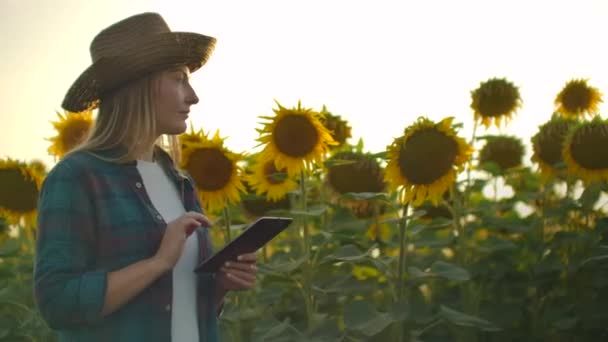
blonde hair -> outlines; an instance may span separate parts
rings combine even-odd
[[[100,103],[97,117],[89,134],[84,142],[72,150],[69,154],[79,151],[84,151],[94,154],[99,158],[110,162],[123,163],[135,160],[145,147],[155,144],[168,151],[175,163],[179,163],[181,155],[180,146],[176,135],[156,137],[156,106],[154,100],[158,94],[161,72],[157,72],[127,84],[111,93],[104,95]],[[103,157],[95,153],[97,151],[110,149],[119,146],[123,146],[127,149],[124,155],[108,157]]]

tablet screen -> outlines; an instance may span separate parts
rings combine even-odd
[[[244,230],[239,236],[225,246],[219,251],[199,265],[194,271],[198,273],[210,273],[217,272],[222,265],[227,261],[236,261],[238,255],[255,252],[271,240],[288,226],[293,220],[292,218],[280,217],[261,217]]]

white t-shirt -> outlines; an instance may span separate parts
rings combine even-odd
[[[172,334],[172,341],[199,341],[196,305],[196,279],[194,271],[198,258],[198,239],[196,234],[191,234],[186,241],[185,247],[182,255],[173,269],[172,320],[171,324]],[[137,168],[141,176],[146,190],[154,206],[162,216],[166,222],[170,222],[185,213],[178,191],[158,163],[137,160]]]

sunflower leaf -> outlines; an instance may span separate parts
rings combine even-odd
[[[466,314],[455,310],[441,304],[439,314],[442,318],[455,325],[459,326],[468,327],[472,327],[477,328],[484,331],[501,331],[502,329],[494,324],[488,321],[481,318]]]
[[[388,194],[380,192],[349,192],[342,195],[345,198],[355,200],[381,200],[387,203],[390,199],[388,195]]]
[[[588,210],[592,209],[595,204],[598,201],[601,194],[601,186],[598,182],[590,185],[586,187],[581,195],[578,199],[578,201],[584,209]]]
[[[470,280],[470,276],[469,272],[465,269],[453,264],[441,261],[435,261],[431,266],[429,270],[425,272],[415,267],[409,267],[408,270],[413,279],[420,279],[438,277],[453,281],[461,282]]]
[[[344,245],[334,253],[327,256],[322,261],[338,261],[355,262],[359,262],[367,259],[369,255],[370,251],[367,251],[362,253],[356,246],[352,245]]]
[[[293,209],[285,212],[294,216],[299,217],[318,217],[322,215],[327,211],[328,207],[326,206],[318,206],[316,207],[312,207],[306,210],[307,211]]]
[[[9,239],[1,246],[0,247],[0,257],[8,257],[16,255],[20,247],[18,241],[14,239]]]

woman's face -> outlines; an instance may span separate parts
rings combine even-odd
[[[165,134],[169,134],[173,135],[185,132],[187,128],[187,120],[191,105],[198,103],[199,99],[189,82],[189,69],[185,66],[183,66],[161,72],[160,81],[156,107],[157,115],[157,125],[158,135]]]

